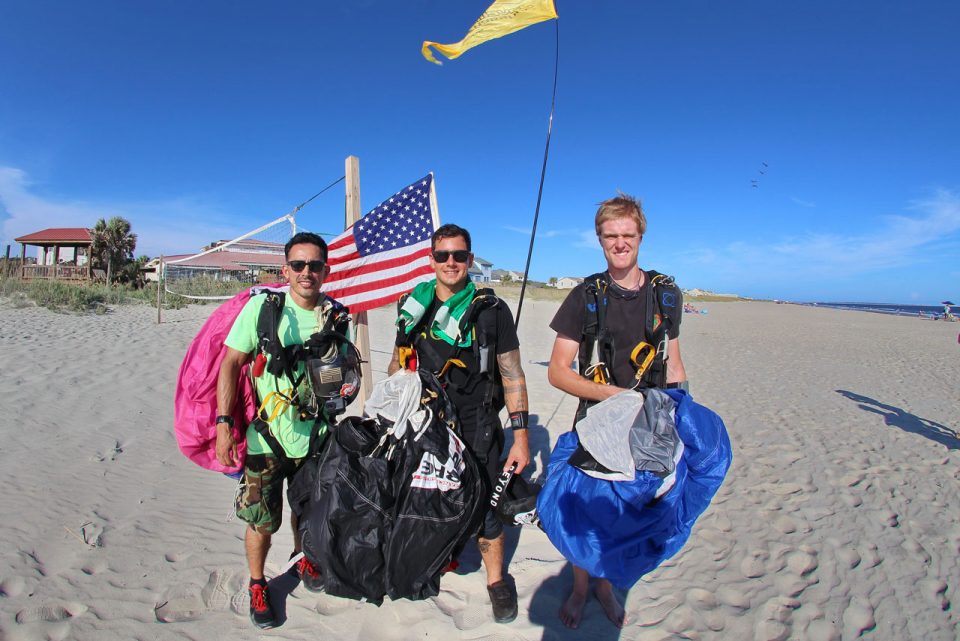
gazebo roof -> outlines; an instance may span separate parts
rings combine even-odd
[[[15,242],[26,244],[92,244],[92,239],[89,229],[85,228],[49,228],[43,230],[22,236],[14,239]]]

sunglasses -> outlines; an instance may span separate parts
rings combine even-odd
[[[321,260],[313,260],[309,261],[297,260],[291,260],[286,263],[288,267],[296,273],[299,273],[303,271],[305,267],[309,267],[309,271],[312,273],[320,273],[324,269],[325,261]]]
[[[434,250],[432,253],[434,260],[438,263],[446,263],[451,255],[453,256],[455,262],[460,263],[465,263],[469,260],[470,252],[467,250],[456,250],[452,251],[442,250]]]

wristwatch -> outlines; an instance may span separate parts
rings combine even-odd
[[[232,416],[226,415],[217,415],[215,422],[217,424],[226,423],[231,429],[234,425],[234,420]]]

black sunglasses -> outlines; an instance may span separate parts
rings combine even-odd
[[[299,273],[303,271],[305,267],[309,267],[309,271],[312,273],[319,273],[324,269],[325,261],[321,260],[313,260],[309,261],[297,260],[291,260],[286,263],[294,272]]]
[[[456,250],[452,251],[442,250],[434,250],[432,253],[434,260],[439,263],[446,263],[451,255],[452,255],[456,263],[465,263],[469,260],[470,252],[467,250]]]

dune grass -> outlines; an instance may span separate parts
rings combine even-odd
[[[105,313],[109,305],[130,304],[156,304],[156,291],[151,288],[137,289],[124,285],[114,285],[109,287],[105,284],[68,282],[53,280],[24,280],[6,277],[0,279],[0,296],[14,300],[15,304],[24,305],[34,304],[59,312],[82,312]]]

